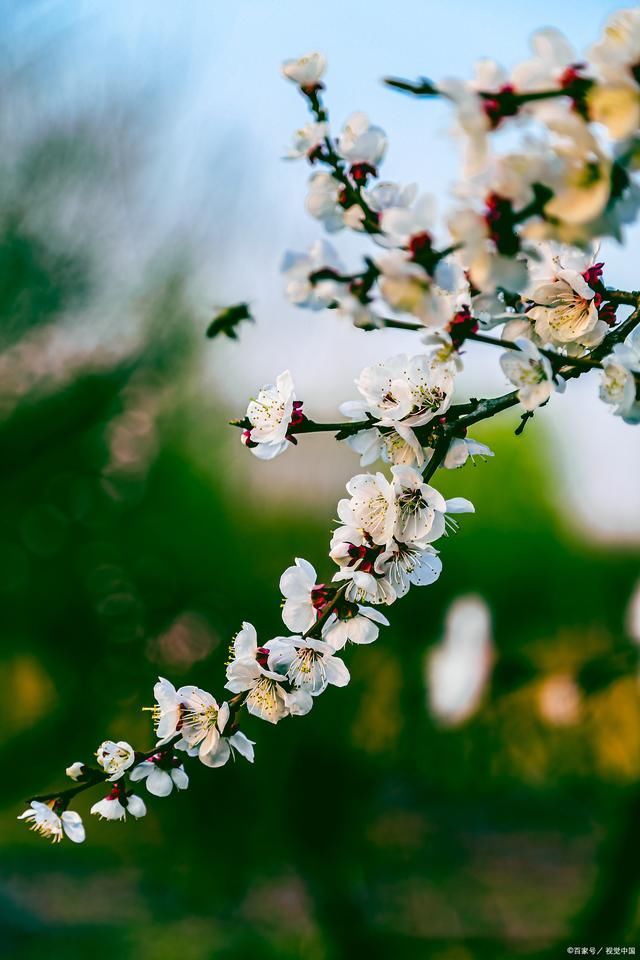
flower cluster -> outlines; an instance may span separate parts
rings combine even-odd
[[[388,80],[390,86],[418,96],[442,97],[451,105],[465,149],[465,176],[455,187],[456,206],[439,217],[434,200],[414,185],[379,179],[387,148],[387,134],[364,113],[354,111],[334,137],[322,97],[326,60],[319,52],[285,62],[282,73],[299,89],[311,117],[294,135],[286,156],[312,166],[305,208],[329,234],[351,229],[369,246],[360,269],[349,270],[326,238],[315,243],[308,253],[287,253],[282,264],[287,298],[302,309],[333,311],[365,332],[393,327],[416,333],[415,353],[401,353],[363,369],[354,381],[358,397],[341,404],[342,421],[320,424],[305,413],[288,370],[260,389],[238,421],[242,442],[260,459],[270,460],[297,443],[300,436],[327,430],[359,454],[361,469],[377,464],[379,469],[354,475],[337,507],[337,520],[329,546],[330,573],[322,583],[312,563],[299,557],[281,575],[283,634],[259,643],[255,626],[245,621],[233,641],[226,669],[226,701],[194,685],[176,687],[161,677],[154,687],[155,746],[143,753],[124,741],[105,740],[96,751],[96,765],[74,762],[66,771],[74,786],[33,800],[21,817],[44,836],[81,842],[85,834],[80,815],[68,806],[82,791],[107,784],[108,793],[91,806],[91,813],[108,820],[144,817],[147,806],[131,787],[142,782],[151,796],[165,797],[190,785],[185,763],[194,757],[207,767],[218,768],[237,755],[253,763],[255,745],[239,728],[243,711],[270,723],[309,713],[320,694],[351,681],[344,659],[349,644],[371,644],[388,621],[380,608],[390,606],[415,586],[431,585],[443,572],[438,541],[457,529],[455,514],[474,512],[472,504],[461,498],[446,499],[430,481],[439,468],[455,469],[493,455],[491,449],[467,435],[472,426],[518,404],[523,410],[521,426],[572,379],[596,371],[601,399],[628,423],[640,422],[640,294],[605,285],[605,263],[596,256],[601,237],[623,238],[624,226],[637,216],[639,192],[635,177],[640,151],[640,12],[639,8],[615,14],[591,51],[579,56],[560,33],[548,28],[532,36],[532,56],[508,73],[491,61],[482,61],[471,80],[418,81]],[[500,397],[454,401],[459,379],[475,342],[500,348],[499,364],[512,389]],[[495,136],[505,126],[513,128],[510,138]]]

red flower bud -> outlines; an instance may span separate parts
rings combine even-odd
[[[268,657],[270,652],[267,647],[258,647],[256,653],[256,659],[259,665],[264,669],[268,669]]]
[[[350,170],[350,174],[355,183],[359,185],[365,185],[369,176],[376,176],[376,168],[370,164],[366,163],[358,163],[351,166]]]

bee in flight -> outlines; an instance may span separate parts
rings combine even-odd
[[[244,320],[254,321],[247,303],[240,303],[225,308],[215,315],[208,327],[205,335],[211,339],[223,334],[232,339],[238,339],[237,326]]]

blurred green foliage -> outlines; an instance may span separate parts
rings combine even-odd
[[[257,742],[255,767],[239,762],[214,772],[191,763],[192,788],[168,800],[150,799],[147,819],[123,824],[88,822],[89,797],[79,803],[89,831],[86,845],[49,847],[14,820],[27,796],[62,784],[65,764],[87,757],[104,737],[128,739],[141,749],[153,744],[146,706],[158,673],[220,692],[228,646],[242,619],[253,621],[263,639],[281,631],[276,582],[294,556],[309,557],[327,577],[323,557],[334,505],[319,497],[316,507],[272,499],[268,487],[244,487],[227,465],[238,436],[225,427],[224,401],[190,389],[202,351],[217,349],[192,333],[196,327],[185,294],[189,266],[159,270],[147,281],[142,344],[116,358],[87,350],[62,378],[41,372],[52,334],[70,310],[92,298],[91,260],[59,249],[7,211],[0,236],[0,306],[2,342],[13,378],[2,394],[0,497],[0,587],[3,635],[0,669],[3,685],[0,918],[7,957],[143,960],[222,958],[437,958],[560,956],[568,943],[632,944],[637,933],[640,737],[635,650],[623,630],[623,614],[638,574],[638,551],[596,547],[578,539],[556,515],[540,417],[516,440],[509,417],[476,433],[496,450],[495,460],[442,477],[444,494],[471,497],[478,510],[443,547],[444,574],[434,587],[414,591],[391,611],[392,625],[374,646],[348,650],[352,684],[327,694],[308,717],[271,727],[251,718],[242,726]],[[492,681],[477,715],[457,729],[439,728],[426,705],[424,655],[440,639],[447,607],[469,591],[484,597],[492,612],[497,659]],[[567,725],[553,724],[540,713],[540,685],[554,675],[574,677],[582,691],[580,715]],[[294,456],[309,457],[314,438],[305,438]]]

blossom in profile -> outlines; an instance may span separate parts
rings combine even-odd
[[[81,817],[77,812],[66,810],[59,814],[55,810],[55,800],[47,803],[33,800],[30,804],[29,808],[19,815],[18,819],[24,820],[29,823],[32,830],[55,843],[60,841],[65,834],[73,843],[82,843],[85,839],[85,830]]]
[[[296,558],[295,565],[289,567],[285,570],[280,579],[280,590],[285,600],[282,612],[282,618],[288,629],[296,633],[305,633],[316,622],[318,609],[322,607],[324,598],[324,592],[322,586],[316,584],[316,572],[314,567],[307,561],[301,558]]]
[[[285,451],[291,440],[289,433],[290,427],[304,419],[300,411],[301,403],[296,401],[294,383],[288,370],[278,376],[275,385],[268,384],[260,390],[256,399],[250,401],[247,409],[246,416],[251,425],[242,435],[242,440],[259,459],[271,459]]]
[[[298,58],[285,60],[282,65],[282,74],[288,79],[294,82],[304,90],[312,90],[317,87],[326,69],[326,59],[320,52],[313,52]]]
[[[147,811],[144,801],[136,795],[123,793],[116,784],[110,793],[101,800],[93,804],[90,811],[102,820],[126,820],[127,813],[131,814],[134,818],[139,819],[145,816]]]
[[[311,160],[314,154],[323,143],[329,134],[329,128],[327,123],[323,122],[312,122],[307,124],[295,132],[292,141],[291,145],[286,155],[286,159],[298,159],[302,157],[306,157]]]
[[[454,438],[451,442],[443,463],[444,467],[448,469],[456,469],[466,464],[470,458],[473,463],[476,456],[482,459],[494,456],[493,451],[486,445],[470,438]]]

